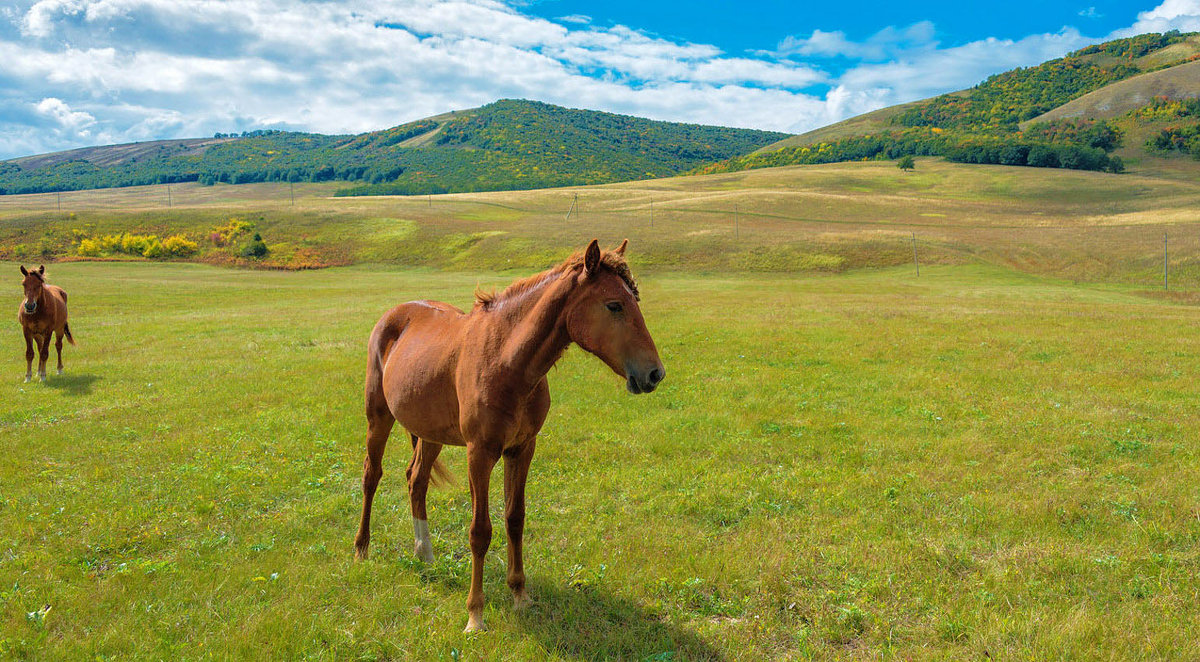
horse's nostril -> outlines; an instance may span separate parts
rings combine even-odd
[[[657,384],[662,381],[665,375],[663,370],[659,368],[655,368],[649,373],[648,377],[651,384]]]

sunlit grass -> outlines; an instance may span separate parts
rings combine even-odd
[[[1029,168],[956,164],[919,158],[915,172],[901,172],[890,162],[841,163],[559,189],[408,197],[332,198],[333,184],[305,184],[292,188],[283,184],[172,186],[172,207],[166,207],[165,186],[78,192],[58,195],[0,196],[0,259],[38,261],[77,253],[78,237],[133,232],[165,236],[181,233],[200,243],[199,261],[227,264],[237,249],[216,250],[210,239],[211,230],[234,217],[254,223],[272,252],[257,265],[292,268],[368,263],[453,270],[540,270],[597,236],[614,243],[629,237],[638,269],[755,273],[837,273],[864,267],[889,268],[912,262],[915,235],[920,261],[927,264],[988,264],[1035,274],[1088,282],[1118,282],[1151,287],[1161,282],[1164,232],[1170,236],[1169,262],[1177,285],[1200,288],[1200,229],[1195,212],[1200,203],[1198,180]]]
[[[54,659],[130,658],[413,659],[803,659],[862,658],[935,659],[1190,658],[1197,637],[1200,460],[1194,440],[1197,309],[1119,287],[1080,286],[979,266],[849,272],[838,276],[702,275],[662,272],[642,276],[643,306],[669,374],[655,395],[631,397],[602,363],[575,349],[550,376],[554,400],[530,476],[526,561],[536,608],[524,616],[508,611],[502,528],[498,525],[486,574],[488,635],[464,636],[469,502],[465,485],[430,493],[430,519],[438,561],[427,567],[410,560],[412,532],[403,478],[408,446],[398,434],[386,456],[370,562],[353,563],[364,426],[361,397],[366,335],[382,311],[399,301],[428,297],[466,306],[476,285],[503,285],[510,274],[354,268],[298,273],[233,271],[193,265],[56,264],[48,275],[69,292],[76,346],[65,349],[66,376],[24,386],[22,349],[14,321],[0,402],[0,657]],[[461,449],[443,455],[461,478],[465,463]]]

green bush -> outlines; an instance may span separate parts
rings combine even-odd
[[[260,258],[264,257],[269,253],[269,249],[263,241],[260,234],[255,233],[253,239],[242,248],[239,253],[242,257],[253,258]]]

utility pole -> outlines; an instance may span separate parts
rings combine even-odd
[[[579,194],[575,193],[571,205],[564,220],[569,220],[572,214],[575,211],[577,203],[578,195]]]
[[[915,230],[912,233],[912,240],[914,259],[914,263],[916,270],[916,276],[919,277],[919,265],[917,247],[917,243],[915,235]]]

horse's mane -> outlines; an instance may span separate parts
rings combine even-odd
[[[501,292],[476,290],[475,295],[475,307],[485,310],[490,309],[500,302],[521,295],[552,277],[562,274],[577,271],[583,269],[585,250],[579,250],[557,266],[537,274],[515,281]],[[632,292],[636,300],[640,300],[639,290],[624,257],[612,251],[606,251],[601,254],[600,268],[610,271],[622,279]]]

